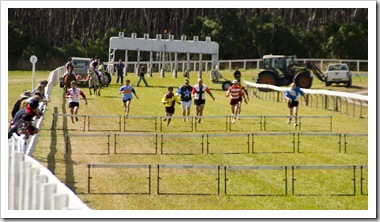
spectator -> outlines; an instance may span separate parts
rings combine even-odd
[[[301,94],[304,98],[306,100],[304,93],[296,84],[297,83],[292,83],[290,88],[286,89],[285,94],[285,98],[288,100],[287,105],[288,103],[289,113],[289,118],[287,122],[289,125],[291,122],[294,110],[294,115],[295,119],[294,126],[298,126],[297,120],[298,114],[298,106],[299,104],[298,99],[298,95]]]
[[[44,80],[40,82],[38,86],[34,89],[32,90],[31,94],[33,94],[34,95],[37,90],[39,90],[41,94],[42,98],[43,101],[46,102],[47,102],[46,100],[45,89],[48,83],[48,81],[46,80]]]
[[[15,133],[19,136],[23,134],[25,135],[25,139],[27,139],[30,135],[34,135],[38,133],[39,131],[37,128],[32,125],[33,117],[30,115],[25,113],[21,115],[20,119],[10,125],[10,127],[8,131],[8,138],[11,138],[13,134],[14,133]]]
[[[189,79],[186,78],[184,82],[184,85],[180,86],[177,91],[177,95],[180,95],[181,104],[182,110],[182,114],[184,117],[184,122],[186,121],[188,122],[189,120],[190,110],[192,99],[191,92],[193,87],[189,84]]]
[[[77,115],[78,113],[80,101],[79,94],[85,101],[85,105],[87,105],[87,100],[85,95],[80,89],[76,87],[76,83],[77,82],[73,81],[71,83],[71,88],[67,91],[66,96],[66,98],[69,98],[69,106],[71,115],[75,115],[73,114]],[[71,116],[72,122],[73,123],[74,123],[74,118],[75,117]],[[76,116],[75,119],[77,121],[78,121],[78,117]]]
[[[119,62],[120,63],[116,64],[117,75],[116,84],[118,84],[120,78],[120,84],[123,84],[123,74],[125,65],[123,63],[121,58],[120,57]]]
[[[125,84],[125,85],[120,88],[119,93],[120,94],[122,94],[122,99],[124,107],[124,111],[127,118],[128,117],[130,104],[133,97],[132,92],[136,97],[138,100],[139,98],[136,93],[134,89],[130,84],[130,80],[128,79]]]
[[[15,116],[14,117],[11,121],[11,123],[12,125],[12,122],[16,122],[20,119],[23,114],[27,114],[31,116],[32,116],[32,118],[36,117],[36,119],[39,119],[42,115],[42,113],[38,110],[39,104],[38,100],[31,98],[33,99],[27,99],[26,101],[28,102],[27,106],[23,108],[16,112]]]
[[[145,69],[144,65],[142,65],[139,70],[139,79],[136,85],[138,88],[140,81],[141,83],[141,79],[142,81],[143,79],[145,86],[149,87],[147,82],[144,76],[145,76]]]
[[[208,87],[205,85],[203,85],[203,81],[202,79],[198,79],[198,84],[193,87],[192,92],[191,92],[194,97],[194,103],[196,110],[196,116],[198,117],[198,121],[199,125],[201,122],[201,118],[200,118],[203,114],[203,112],[205,104],[205,92],[207,92],[212,98],[215,102],[215,99]]]
[[[14,105],[12,112],[11,113],[13,119],[14,117],[16,113],[16,112],[20,110],[21,103],[25,100],[32,96],[30,91],[28,90],[24,90],[23,93],[21,93],[20,97],[22,98],[18,100]]]
[[[237,68],[236,66],[236,69],[234,73],[234,77],[238,82],[239,84],[241,80],[241,73],[238,66]]]
[[[165,118],[171,116],[174,114],[175,110],[175,103],[181,104],[180,101],[176,95],[174,95],[173,91],[173,87],[168,87],[168,93],[164,95],[164,96],[162,99],[162,103],[164,104],[165,108],[165,116],[164,120],[165,122],[167,118]],[[168,118],[167,123],[167,125],[168,127],[171,121],[171,118]]]

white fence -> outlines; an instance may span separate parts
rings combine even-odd
[[[39,133],[25,140],[24,135],[18,136],[14,133],[12,137],[8,141],[9,156],[8,187],[8,210],[92,210],[78,198],[74,192],[70,190],[67,186],[57,179],[47,168],[31,157],[35,149],[39,137]],[[59,78],[64,72],[64,67],[60,67],[50,73],[46,90],[47,99],[49,99],[52,88],[59,82]],[[41,119],[35,120],[35,126],[40,130],[44,119],[42,115]],[[45,104],[41,104],[39,108],[43,113],[45,109]]]
[[[325,70],[329,64],[336,63],[347,63],[351,71],[360,72],[368,72],[368,60],[344,59],[331,59],[309,58],[298,58],[297,60],[304,63],[309,62],[314,62],[321,70]],[[235,70],[236,67],[238,67],[242,70],[255,69],[259,70],[262,65],[262,59],[243,59],[239,60],[218,60],[218,70]],[[128,72],[136,73],[136,71],[138,64],[149,64],[151,61],[139,61],[141,62],[133,61],[128,61]],[[200,60],[191,60],[190,63],[190,71],[198,72],[200,65]],[[212,69],[212,60],[202,60],[202,71],[208,71]],[[178,61],[178,71],[185,72],[187,65],[187,61]],[[165,61],[165,64],[170,67],[170,70],[173,70],[175,66],[175,61]],[[153,61],[153,67],[157,66],[162,65],[162,61]]]
[[[368,105],[368,95],[362,95],[354,93],[339,92],[335,91],[323,90],[301,89],[307,95],[315,95],[327,97],[331,97],[334,100],[333,109],[335,111],[341,110],[342,105],[342,101],[338,99],[342,98],[346,101],[347,115],[348,113],[348,104],[349,102],[353,104],[353,109],[352,113],[355,117],[355,107],[358,103],[360,107],[360,113],[359,117],[363,117],[363,107]],[[245,80],[243,81],[247,86],[248,90],[253,89],[260,91],[267,94],[274,92],[278,94],[276,97],[277,102],[282,101],[283,97],[279,95],[280,93],[285,94],[286,88],[276,86],[267,84],[261,84],[255,83]],[[326,103],[321,106],[327,109],[328,105],[328,99],[325,99],[321,98],[322,103]]]

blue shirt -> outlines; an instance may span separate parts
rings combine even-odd
[[[304,96],[304,92],[298,87],[297,86],[294,90],[291,88],[287,89],[285,93],[285,97],[289,98],[293,101],[297,101],[297,98],[300,93],[303,97]]]
[[[133,98],[132,93],[136,93],[135,92],[134,88],[130,85],[127,86],[125,85],[121,87],[119,91],[122,92],[122,99],[125,100],[131,99]]]

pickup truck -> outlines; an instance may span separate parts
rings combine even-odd
[[[76,75],[77,84],[89,85],[88,84],[88,78],[87,69],[89,66],[91,62],[91,59],[89,58],[76,57],[72,57],[72,63],[74,67],[74,69],[73,70]],[[63,79],[61,76],[59,80],[60,82],[60,87],[63,87]]]
[[[327,86],[329,86],[333,83],[339,84],[342,83],[346,84],[346,87],[351,87],[352,85],[352,75],[347,65],[348,64],[342,63],[338,64],[330,64],[327,69],[325,73],[326,78],[325,85]]]

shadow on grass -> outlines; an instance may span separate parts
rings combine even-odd
[[[57,128],[56,130],[57,121],[52,120],[52,124],[51,131],[51,136],[50,151],[47,158],[48,159],[48,163],[47,168],[54,174],[55,174],[56,166],[56,157],[55,157],[57,153]],[[75,181],[73,172],[73,161],[71,157],[71,153],[69,152],[64,155],[65,167],[66,171],[65,172],[65,176],[66,180],[64,182],[75,194]],[[67,117],[63,117],[63,124],[62,128],[63,134],[64,135],[68,134],[68,122]],[[66,110],[66,104],[65,93],[62,94],[63,99],[62,108],[62,113],[67,113]],[[54,106],[54,114],[58,114],[58,108]],[[68,143],[66,135],[64,138],[64,145]],[[71,150],[69,146],[69,151]]]

